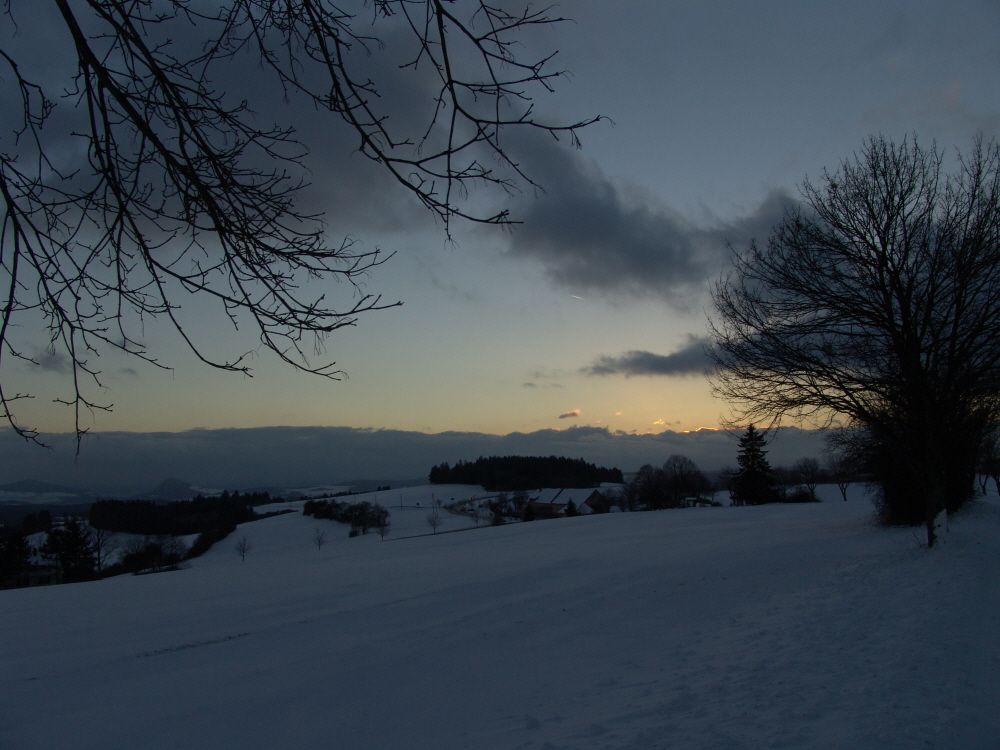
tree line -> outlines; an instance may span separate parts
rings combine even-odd
[[[200,533],[212,529],[233,526],[251,520],[255,517],[254,506],[274,502],[267,492],[242,494],[237,491],[231,494],[227,491],[216,497],[204,497],[200,495],[192,499],[159,504],[150,500],[123,500],[109,499],[96,501],[90,506],[89,521],[91,526],[112,531],[131,534],[152,535],[164,534],[178,536]]]
[[[488,491],[518,491],[548,487],[577,488],[599,487],[602,482],[621,483],[624,477],[619,469],[599,467],[582,459],[559,457],[492,456],[479,458],[473,462],[459,461],[453,467],[447,462],[431,467],[428,480],[433,484],[464,484],[481,485]]]

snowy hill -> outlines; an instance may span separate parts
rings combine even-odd
[[[4,696],[0,748],[301,749],[604,748],[996,748],[1000,739],[1000,638],[1000,506],[995,498],[978,501],[952,521],[938,549],[920,549],[910,529],[874,529],[867,501],[836,501],[836,488],[825,488],[827,503],[695,509],[582,517],[382,541],[375,534],[348,540],[344,526],[292,513],[240,526],[252,546],[244,563],[232,553],[233,536],[180,572],[0,593],[0,690]],[[309,538],[319,523],[329,529],[330,543],[318,551]]]

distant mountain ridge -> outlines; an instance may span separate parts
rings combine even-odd
[[[0,485],[0,491],[5,492],[30,493],[33,494],[57,494],[88,495],[93,494],[80,489],[34,480],[22,480],[20,481]]]

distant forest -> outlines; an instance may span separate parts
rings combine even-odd
[[[544,487],[581,488],[598,487],[602,482],[623,483],[623,477],[620,469],[599,467],[584,460],[552,456],[547,457],[493,456],[488,458],[480,457],[474,462],[459,461],[453,468],[446,462],[432,467],[428,480],[433,484],[465,484],[482,485],[487,491],[512,491],[536,489]]]
[[[256,515],[251,506],[266,504],[272,501],[268,493],[224,493],[220,496],[207,498],[199,496],[191,500],[170,502],[165,504],[160,504],[147,500],[98,500],[91,505],[88,522],[95,528],[116,532],[145,535],[164,535],[181,536],[199,533],[214,529],[233,528],[238,524],[255,519]]]

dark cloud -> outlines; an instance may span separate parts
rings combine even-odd
[[[579,416],[581,412],[578,408],[570,411],[563,413],[558,416],[559,419],[575,418]]]
[[[34,358],[41,370],[62,374],[66,374],[70,372],[71,368],[71,361],[69,356],[60,352],[46,352]]]
[[[585,374],[595,376],[622,375],[629,377],[637,375],[654,376],[687,376],[707,374],[712,366],[712,362],[705,349],[711,344],[708,339],[688,335],[688,344],[670,355],[662,355],[640,350],[631,350],[620,356],[600,356],[594,364],[580,370]]]
[[[539,261],[552,281],[577,291],[584,288],[600,292],[621,292],[661,297],[681,307],[706,288],[706,282],[720,271],[728,255],[727,242],[739,247],[753,237],[764,238],[781,219],[792,200],[784,193],[772,192],[750,216],[706,229],[696,226],[639,189],[613,181],[575,151],[551,139],[519,139],[515,148],[526,169],[545,191],[523,202],[515,217],[524,222],[513,230],[509,250],[511,256]]]
[[[392,480],[425,477],[430,467],[443,461],[474,460],[481,455],[552,455],[578,458],[630,472],[647,463],[660,464],[673,453],[687,456],[709,472],[735,463],[737,434],[724,431],[703,430],[689,433],[669,431],[638,435],[612,431],[604,427],[576,426],[502,435],[466,432],[425,433],[340,427],[272,427],[152,433],[108,432],[88,434],[77,460],[73,434],[45,435],[54,450],[45,450],[25,443],[8,428],[0,431],[0,473],[7,481],[40,480],[115,496],[146,491],[170,477],[213,488],[302,487],[342,483],[358,479]],[[769,458],[774,465],[789,464],[803,455],[819,456],[823,439],[819,432],[784,428],[769,448]]]

